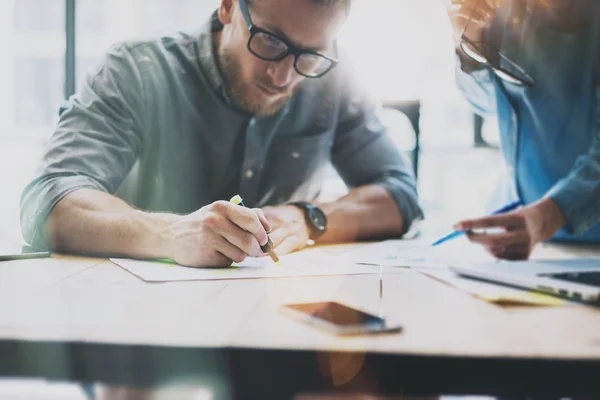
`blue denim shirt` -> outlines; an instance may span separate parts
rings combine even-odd
[[[518,24],[510,24],[510,4],[499,10],[486,33],[486,41],[497,43],[503,53],[522,67],[537,80],[533,88],[520,87],[499,79],[489,68],[467,71],[457,67],[457,83],[469,102],[483,115],[496,113],[498,117],[502,149],[507,168],[491,207],[496,207],[509,201],[520,199],[527,205],[547,196],[555,200],[568,219],[568,224],[552,238],[557,240],[587,242],[600,242],[600,8],[597,2],[581,1],[591,16],[591,23],[571,33],[555,29],[544,13],[535,11]]]

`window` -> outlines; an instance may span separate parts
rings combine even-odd
[[[60,77],[64,76],[64,59],[60,57],[37,57],[31,55],[15,58],[15,81],[16,89],[14,98],[16,127],[51,127],[56,120],[58,110],[63,94],[63,83]]]
[[[0,119],[0,180],[2,184],[2,197],[0,201],[0,241],[5,244],[10,243],[17,243],[21,241],[19,222],[19,196],[24,186],[31,177],[40,155],[44,140],[51,135],[53,127],[56,122],[58,107],[63,99],[65,38],[64,29],[64,0],[1,0],[0,5],[0,45],[2,49],[2,61],[0,65]]]
[[[162,35],[181,31],[191,33],[199,30],[213,11],[217,9],[219,0],[129,0],[125,2],[121,0],[78,0],[77,7],[77,83],[80,85],[85,76],[86,72],[95,66],[102,55],[112,44],[124,40],[142,38],[156,38]]]
[[[8,3],[14,2],[14,13],[15,17],[14,24],[16,31],[21,32],[61,32],[64,28],[63,20],[64,12],[64,0],[8,0]]]
[[[419,183],[420,199],[425,211],[427,219],[424,225],[424,233],[434,235],[445,232],[459,219],[484,213],[486,199],[494,188],[496,171],[501,164],[500,153],[494,149],[473,149],[473,116],[472,111],[456,87],[454,77],[454,46],[443,2],[404,0],[354,1],[351,15],[341,34],[341,41],[347,50],[357,72],[358,78],[383,101],[390,100],[394,101],[419,99],[421,103],[421,147],[419,169]],[[395,138],[402,150],[407,150],[405,143],[410,143],[413,134],[409,124],[384,115],[385,121],[403,136]],[[498,133],[495,123],[485,123],[485,136],[488,141],[497,142]]]
[[[56,113],[63,98],[65,37],[64,32],[64,0],[5,0],[0,3],[0,36],[6,40],[2,50],[6,56],[0,71],[0,87],[5,88],[0,93],[3,106],[0,110],[0,116],[4,126],[0,132],[0,136],[20,137],[24,136],[37,137],[47,137],[51,132],[51,127],[56,121]]]

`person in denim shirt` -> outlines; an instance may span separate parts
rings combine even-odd
[[[535,245],[545,240],[592,243],[600,241],[600,3],[592,0],[453,0],[447,10],[455,33],[458,65],[456,74],[459,89],[481,115],[497,114],[506,171],[492,205],[494,209],[515,200],[521,200],[524,206],[516,211],[495,216],[463,221],[456,224],[455,229],[469,230],[470,241],[483,245],[498,258],[527,259]],[[501,234],[473,233],[474,228],[504,228]]]

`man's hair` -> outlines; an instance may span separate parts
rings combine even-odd
[[[344,6],[347,15],[348,14],[349,14],[352,2],[352,0],[312,0],[313,3],[322,6],[327,6],[336,5],[341,2]],[[252,2],[257,1],[255,0],[246,0],[248,5],[249,6],[250,6]]]

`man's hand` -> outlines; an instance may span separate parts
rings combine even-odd
[[[275,250],[278,255],[285,255],[305,248],[310,237],[310,231],[306,223],[304,212],[298,207],[290,205],[281,205],[283,206],[269,207],[262,208],[266,217],[270,222],[273,229],[269,236],[274,244]]]
[[[463,221],[456,224],[453,229],[468,231],[467,235],[471,242],[481,244],[493,255],[498,258],[513,260],[528,259],[533,249],[537,243],[550,238],[562,227],[566,224],[566,218],[556,203],[549,197],[536,203],[513,212],[477,219]],[[475,233],[474,229],[487,229],[490,228],[501,228],[505,232],[497,234]]]
[[[172,223],[161,234],[165,236],[166,247],[164,253],[179,264],[193,267],[210,266],[230,266],[232,261],[241,262],[248,256],[254,257],[263,255],[260,246],[267,244],[267,232],[271,230],[271,226],[261,209],[250,209],[223,201],[218,201],[202,208],[192,214],[179,217]]]

